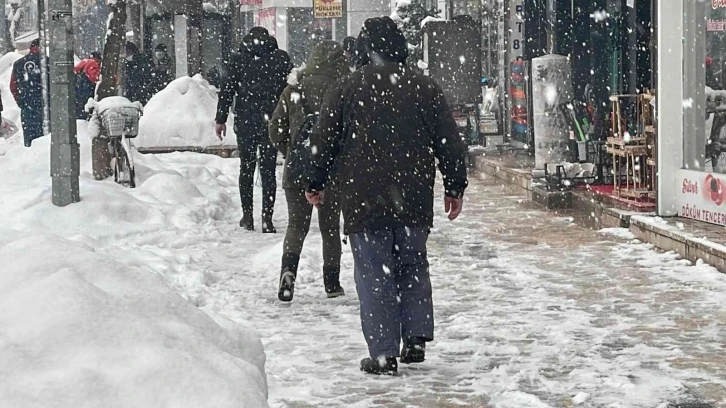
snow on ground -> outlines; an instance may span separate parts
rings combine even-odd
[[[218,98],[216,92],[200,74],[193,77],[181,77],[171,82],[165,89],[153,96],[144,108],[144,115],[140,121],[139,135],[135,142],[136,146],[143,147],[183,147],[192,146],[199,147],[218,146],[222,145],[236,147],[236,139],[233,128],[233,117],[230,113],[227,125],[227,134],[222,142],[215,136],[215,117]]]
[[[326,300],[322,285],[320,237],[315,225],[303,252],[295,300],[289,305],[276,301],[276,288],[286,215],[283,193],[279,191],[275,217],[280,234],[245,233],[238,228],[237,160],[183,153],[138,157],[139,187],[134,190],[91,180],[88,162],[84,163],[81,188],[84,202],[60,209],[50,205],[47,138],[30,149],[12,148],[0,161],[0,259],[20,265],[0,272],[0,351],[14,362],[13,378],[0,368],[2,398],[27,388],[63,399],[68,383],[51,380],[66,375],[86,387],[84,396],[144,385],[195,406],[225,406],[221,403],[193,403],[205,398],[217,402],[227,395],[240,406],[263,404],[265,382],[259,371],[263,357],[251,331],[235,331],[227,319],[258,332],[265,350],[271,407],[569,407],[659,407],[671,402],[707,401],[716,406],[726,406],[726,276],[703,264],[692,265],[672,253],[660,253],[619,230],[594,232],[527,206],[523,199],[486,180],[472,183],[461,220],[450,224],[438,213],[429,248],[437,325],[435,341],[429,345],[426,364],[401,367],[398,377],[363,376],[357,366],[366,351],[360,328],[349,247],[344,249],[342,283],[348,295],[338,299]],[[26,399],[26,406],[52,406],[51,402]],[[158,401],[132,402],[126,406],[159,406]],[[169,285],[197,309],[169,294]],[[84,161],[88,156],[88,142],[81,137]],[[213,317],[218,327],[199,311]]]
[[[15,143],[0,158],[0,276],[0,354],[4,355],[0,370],[0,405],[11,407],[243,407],[258,408],[267,406],[267,386],[264,371],[265,357],[260,339],[254,332],[213,313],[205,313],[174,290],[176,277],[167,273],[164,265],[147,261],[146,251],[117,250],[129,240],[151,239],[148,245],[158,251],[165,246],[173,247],[176,264],[192,262],[183,249],[184,240],[198,241],[197,234],[218,220],[233,221],[238,208],[224,188],[236,185],[233,163],[211,156],[193,156],[177,165],[164,162],[153,156],[137,156],[139,189],[125,189],[111,181],[95,182],[90,173],[90,145],[83,122],[79,122],[82,164],[81,185],[82,202],[62,208],[52,206],[49,173],[49,136],[37,140],[29,150]],[[185,279],[205,279],[189,273]]]

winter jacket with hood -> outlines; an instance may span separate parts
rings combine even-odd
[[[467,147],[459,134],[441,88],[432,79],[405,68],[407,54],[405,39],[391,19],[384,17],[367,20],[361,32],[365,52],[361,55],[362,67],[328,93],[324,101],[320,117],[310,139],[316,167],[308,190],[319,191],[326,187],[330,169],[335,166],[341,194],[346,234],[399,228],[427,228],[432,226],[436,160],[443,176],[445,195],[458,198],[462,197],[467,184],[467,172],[465,162]]]
[[[271,118],[269,126],[270,139],[274,146],[287,158],[289,152],[293,147],[297,133],[302,126],[308,114],[319,112],[324,97],[329,88],[344,77],[349,71],[343,50],[340,45],[333,41],[325,41],[314,48],[308,60],[305,68],[298,73],[296,80],[291,82],[285,89]],[[283,180],[283,188],[305,190],[309,185],[310,181],[306,175],[292,173],[286,164],[284,169]]]
[[[244,38],[240,45],[239,53],[232,56],[219,97],[216,118],[216,123],[225,123],[236,94],[235,109],[235,115],[244,122],[237,122],[253,130],[266,130],[268,121],[286,84],[287,75],[293,69],[288,54],[278,48],[277,41],[263,28],[255,27]]]

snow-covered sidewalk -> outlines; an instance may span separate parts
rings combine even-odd
[[[527,206],[519,196],[510,196],[503,187],[475,182],[468,192],[465,214],[453,224],[440,217],[431,237],[430,252],[437,324],[436,341],[430,345],[426,364],[402,368],[398,377],[375,378],[361,374],[356,365],[365,352],[359,321],[349,248],[344,249],[342,281],[348,296],[328,301],[323,293],[319,234],[313,229],[303,253],[295,300],[289,305],[276,301],[276,285],[286,216],[283,195],[279,192],[276,217],[280,233],[273,236],[239,231],[234,219],[209,224],[200,229],[162,231],[130,237],[115,244],[115,251],[142,254],[147,265],[155,265],[172,284],[204,310],[218,313],[257,330],[265,346],[271,407],[456,407],[556,407],[576,405],[598,407],[655,407],[668,402],[701,400],[726,405],[726,365],[724,335],[726,320],[726,276],[705,265],[692,266],[672,254],[657,253],[645,244],[633,242],[625,229],[596,233]],[[168,155],[158,160],[176,162],[196,159],[188,155]],[[230,186],[226,194],[234,196],[236,186]]]
[[[186,153],[139,157],[139,188],[131,191],[107,182],[91,182],[86,169],[82,184],[83,203],[60,210],[50,206],[49,192],[36,186],[49,184],[47,166],[33,169],[31,163],[48,159],[45,152],[9,150],[0,174],[0,232],[22,230],[22,244],[32,249],[33,235],[54,236],[63,244],[39,239],[38,248],[61,245],[53,254],[86,251],[85,259],[112,261],[113,269],[155,275],[200,309],[212,316],[220,315],[257,331],[264,345],[270,407],[570,407],[665,407],[668,402],[708,401],[716,406],[726,404],[726,276],[705,265],[693,266],[671,254],[658,253],[619,230],[598,233],[578,227],[568,220],[532,208],[500,186],[473,181],[462,217],[452,224],[439,215],[429,246],[437,326],[436,341],[429,345],[426,364],[401,367],[399,377],[373,377],[360,374],[357,363],[366,351],[360,328],[349,247],[344,250],[342,281],[348,296],[326,300],[322,285],[320,238],[314,226],[304,250],[294,301],[288,305],[276,301],[276,288],[286,215],[283,194],[279,191],[276,216],[278,235],[242,232],[238,227],[237,160]],[[220,365],[204,361],[204,350],[192,347],[196,338],[184,335],[216,327],[210,320],[195,314],[194,318],[166,323],[158,344],[190,350],[185,379],[192,381],[198,367],[208,367],[218,383],[198,383],[200,394],[235,397],[264,389],[264,384],[250,385],[255,373],[241,381],[230,376],[225,383]],[[226,334],[208,342],[214,361],[226,353],[240,364],[229,372],[240,374],[261,363],[254,348],[235,348]],[[87,270],[84,275],[101,288],[113,274],[106,271],[96,279]],[[1,255],[23,250],[4,240]],[[214,317],[225,333],[238,333],[223,319]],[[0,352],[6,352],[4,328],[0,323]],[[118,370],[104,380],[119,384]],[[195,308],[175,307],[188,316]],[[11,180],[21,176],[29,188]],[[134,313],[143,312],[142,301]],[[78,363],[78,355],[66,361]]]

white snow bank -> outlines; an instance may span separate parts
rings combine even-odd
[[[6,407],[28,407],[263,407],[267,406],[262,345],[257,337],[245,331],[225,329],[171,290],[157,275],[112,260],[86,245],[51,235],[2,234],[0,257],[4,266],[0,272],[0,326],[2,330],[0,341],[3,363],[0,367],[0,399]]]
[[[192,146],[196,147],[225,146],[236,147],[236,140],[233,129],[233,121],[231,113],[227,123],[227,135],[222,142],[215,136],[215,117],[218,98],[215,90],[199,75],[192,77],[181,77],[171,82],[165,89],[153,96],[144,108],[144,115],[140,121],[139,135],[134,144],[140,147],[181,147]]]
[[[431,22],[435,22],[446,21],[446,19],[437,17],[429,16],[427,16],[422,20],[420,24],[421,28],[422,28],[427,24]]]
[[[90,144],[85,122],[79,121],[79,141],[81,148],[81,202],[62,208],[52,206],[49,171],[50,137],[38,139],[30,149],[12,143],[4,156],[0,155],[0,265],[0,355],[4,356],[0,369],[0,405],[11,407],[250,407],[267,407],[267,389],[264,368],[265,355],[259,338],[251,331],[216,316],[209,316],[182,298],[171,288],[191,280],[201,280],[203,272],[190,267],[183,276],[170,268],[150,264],[147,256],[127,239],[145,233],[155,233],[150,239],[161,248],[171,248],[204,228],[215,229],[214,220],[236,219],[238,207],[226,189],[237,184],[233,176],[238,161],[209,155],[177,154],[162,157],[136,155],[138,189],[122,188],[111,180],[95,181],[91,175]]]

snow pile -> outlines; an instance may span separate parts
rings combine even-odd
[[[155,95],[144,108],[144,114],[140,122],[139,136],[135,139],[134,144],[140,147],[185,147],[190,146],[197,147],[222,146],[236,147],[236,140],[233,130],[233,121],[231,113],[227,123],[227,135],[222,142],[215,136],[215,117],[218,98],[216,92],[200,74],[193,77],[182,77],[173,81],[163,90]]]
[[[90,161],[90,142],[84,122],[78,122],[82,158],[80,183],[82,202],[62,208],[52,206],[49,173],[50,137],[38,139],[29,150],[12,141],[5,155],[0,155],[0,265],[0,353],[4,358],[0,370],[0,401],[11,407],[113,407],[128,406],[151,407],[268,407],[263,347],[257,335],[218,316],[209,316],[172,290],[181,280],[212,280],[190,266],[183,277],[173,273],[173,262],[158,266],[132,237],[145,237],[160,251],[181,246],[182,240],[197,237],[201,230],[215,229],[215,220],[233,221],[239,209],[228,190],[234,192],[235,178],[224,174],[233,174],[238,163],[210,155],[176,154],[160,157],[136,155],[138,189],[126,189],[108,180],[99,182],[92,179]],[[178,262],[190,265],[190,258]]]

